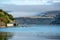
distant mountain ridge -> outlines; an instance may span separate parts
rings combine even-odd
[[[45,12],[42,12],[43,15],[41,16],[55,16],[59,14],[60,12],[60,11],[49,11]],[[40,14],[36,15],[39,16],[40,16]]]
[[[60,15],[58,18],[58,16],[60,13],[60,11],[47,11],[49,12],[45,12],[44,15],[40,15],[39,17],[39,15],[31,17],[24,17],[14,18],[16,19],[16,23],[21,24],[56,24],[55,21],[58,22],[58,20],[57,19],[60,18]],[[36,18],[35,19],[35,17],[36,17]],[[59,20],[60,20],[60,19],[59,19]]]

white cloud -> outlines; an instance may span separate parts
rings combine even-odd
[[[54,3],[58,3],[59,2],[60,4],[60,0],[4,0],[6,1],[2,0],[0,2],[0,4],[10,4],[21,5],[52,5]]]
[[[60,0],[53,0],[53,3],[60,3]]]
[[[11,4],[22,5],[48,5],[52,4],[50,0],[6,0],[8,1],[3,1],[0,3],[7,4]],[[49,1],[50,1],[50,2],[49,3]]]
[[[48,5],[52,3],[48,3],[48,0],[41,0],[43,1],[39,0],[11,0],[12,3],[18,5]]]
[[[55,3],[60,2],[60,0],[1,0],[0,3],[5,4],[11,4],[22,5],[49,5]]]

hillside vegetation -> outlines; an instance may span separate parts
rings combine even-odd
[[[0,26],[6,26],[6,24],[14,21],[14,19],[12,15],[7,13],[7,12],[1,9],[0,10]]]

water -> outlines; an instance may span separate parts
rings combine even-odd
[[[60,40],[60,26],[55,26],[57,25],[53,26],[55,25],[31,25],[33,26],[25,27],[18,27],[6,28],[0,28],[0,40]]]

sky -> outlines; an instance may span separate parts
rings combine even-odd
[[[60,0],[0,0],[0,9],[2,9],[6,11],[10,14],[11,14],[15,17],[24,17],[31,16],[35,16],[39,14],[41,14],[41,12],[52,11],[56,10],[60,10]]]

